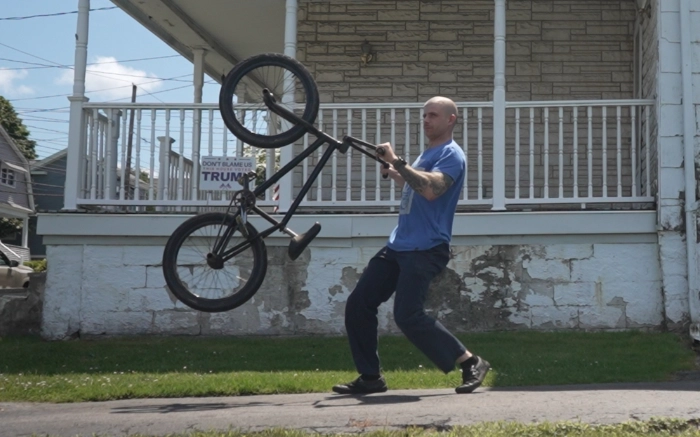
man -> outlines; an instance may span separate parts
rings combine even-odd
[[[377,345],[378,326],[377,308],[395,293],[394,316],[397,325],[412,343],[445,373],[452,371],[457,361],[462,369],[462,384],[455,389],[459,393],[470,393],[481,385],[491,367],[489,363],[468,351],[456,337],[446,330],[442,324],[425,313],[424,306],[430,282],[448,263],[454,214],[465,176],[466,158],[461,148],[453,140],[452,134],[457,120],[457,108],[452,100],[439,96],[430,99],[424,104],[423,126],[429,145],[411,166],[396,155],[389,143],[381,144],[384,151],[382,158],[391,164],[390,168],[381,170],[403,187],[398,224],[391,234],[385,247],[372,258],[347,301],[345,315],[345,325],[354,362],[360,376],[352,382],[334,386],[332,391],[343,394],[364,394],[387,391],[387,384],[381,373]]]

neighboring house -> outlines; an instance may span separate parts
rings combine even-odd
[[[31,175],[33,182],[33,191],[35,208],[37,212],[60,211],[64,205],[63,201],[65,188],[66,170],[67,148],[53,154],[41,160],[35,160],[30,163]],[[30,218],[30,232],[28,242],[31,250],[32,258],[38,259],[42,259],[46,257],[46,248],[43,242],[43,236],[36,234],[36,217]]]
[[[41,213],[61,211],[64,205],[64,197],[66,174],[67,149],[63,149],[41,160],[35,160],[30,163],[31,175],[33,183],[33,190],[34,204],[37,212]],[[31,257],[35,259],[42,259],[46,257],[46,247],[43,243],[43,237],[36,232],[36,216],[29,218],[30,227],[28,245],[31,251]],[[148,187],[148,182],[140,181],[139,185],[141,192],[140,197],[145,199]],[[133,198],[135,188],[133,175],[131,175],[130,182],[129,197]],[[115,193],[117,197],[120,188],[121,174],[117,172]]]
[[[468,155],[469,169],[455,221],[452,258],[429,300],[430,312],[456,331],[507,329],[684,329],[692,322],[700,322],[700,282],[697,216],[698,121],[700,65],[692,55],[700,50],[700,15],[695,1],[637,0],[574,1],[566,0],[388,0],[198,0],[111,0],[193,64],[195,102],[165,103],[86,102],[83,94],[88,43],[90,0],[79,0],[76,53],[64,210],[39,215],[38,230],[44,237],[50,266],[45,293],[43,335],[52,339],[75,334],[272,334],[343,333],[343,305],[369,258],[384,242],[396,222],[400,191],[389,181],[382,181],[375,163],[356,154],[334,155],[289,225],[301,233],[317,220],[324,228],[301,258],[291,263],[284,252],[289,237],[276,232],[267,239],[271,263],[261,289],[248,304],[224,314],[198,314],[168,295],[161,271],[162,249],[174,229],[195,212],[229,203],[220,193],[198,190],[200,157],[250,154],[250,149],[224,129],[217,102],[201,103],[204,75],[218,81],[239,61],[263,52],[280,52],[299,59],[313,75],[322,97],[316,125],[335,136],[354,135],[375,143],[390,141],[411,162],[424,148],[420,108],[425,99],[440,94],[455,99],[461,114],[454,137]],[[127,155],[134,169],[158,176],[159,183],[126,195],[117,194],[117,175]],[[286,211],[318,156],[310,156],[294,174],[280,181],[279,211]],[[250,122],[275,129],[274,116],[238,107]],[[308,138],[280,149],[280,166],[300,152]],[[388,305],[379,315],[382,333],[397,332]],[[241,104],[265,82],[263,77],[239,95]],[[133,145],[125,131],[132,113],[135,119]],[[258,204],[268,207],[276,204],[271,191]],[[268,173],[274,171],[275,155],[267,155]],[[252,216],[251,222],[261,230],[267,223]]]
[[[32,181],[29,170],[29,163],[15,143],[4,128],[0,125],[0,217],[22,220],[22,228],[21,235],[8,236],[2,240],[8,245],[3,244],[1,249],[9,259],[20,261],[29,261],[28,238],[30,226],[29,222],[30,216],[34,214],[34,204],[32,192]]]

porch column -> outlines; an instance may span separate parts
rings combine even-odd
[[[27,216],[22,219],[23,220],[22,233],[22,244],[21,242],[22,247],[27,248],[28,246],[29,224],[29,217]]]
[[[202,118],[201,109],[195,109],[193,112],[193,133],[192,156],[193,168],[191,186],[192,191],[191,196],[191,200],[198,200],[199,161],[201,146],[201,122]],[[204,59],[207,51],[203,48],[199,47],[193,49],[194,77],[194,103],[202,103],[202,92],[204,81]]]
[[[696,4],[693,10],[690,0],[680,0],[679,9],[680,24],[681,68],[683,125],[684,167],[685,184],[684,201],[686,234],[685,238],[686,242],[688,273],[689,306],[691,322],[700,325],[700,275],[698,263],[698,252],[700,248],[697,241],[698,227],[697,211],[698,207],[696,195],[698,188],[696,167],[700,164],[696,150],[696,114],[695,105],[700,103],[694,88],[693,74],[700,70],[700,66],[693,65],[693,45],[700,35],[693,32],[691,13],[696,22],[700,15]]]
[[[292,58],[296,58],[297,39],[297,13],[298,5],[297,0],[286,0],[286,6],[284,54]],[[279,183],[279,200],[278,213],[286,213],[292,202],[293,187],[292,184],[292,173],[290,172],[281,179]],[[291,144],[280,149],[280,166],[283,166],[292,160],[294,153],[294,146]],[[289,93],[285,93],[282,97],[282,103],[287,104],[292,104],[294,100],[294,96]],[[285,89],[292,89],[292,84],[288,83],[292,77],[285,77]],[[289,122],[282,120],[283,126],[288,126]]]
[[[494,81],[493,104],[493,199],[492,210],[505,210],[505,121],[506,117],[505,110],[506,93],[505,89],[506,41],[506,0],[495,0],[494,27]]]
[[[109,116],[108,143],[105,166],[107,174],[105,182],[105,197],[109,199],[118,199],[118,194],[117,190],[118,182],[117,173],[118,151],[118,144],[120,132],[120,122],[122,114],[121,110],[114,109],[108,111]]]
[[[67,98],[70,102],[69,131],[67,154],[66,175],[64,191],[64,210],[77,210],[77,200],[80,188],[80,181],[82,176],[80,163],[82,154],[83,122],[83,103],[89,101],[85,96],[85,83],[87,56],[90,0],[79,0],[74,68],[74,74],[73,95]]]
[[[159,159],[158,193],[157,200],[172,200],[170,197],[170,189],[171,191],[170,182],[171,175],[170,166],[170,153],[172,149],[172,144],[176,141],[172,137],[158,136],[160,154]],[[158,206],[157,211],[166,211],[168,207]]]
[[[697,22],[699,12],[691,10],[691,2],[684,0],[673,2],[658,0],[647,3],[651,5],[650,16],[642,15],[650,33],[656,35],[658,47],[647,62],[658,62],[657,76],[653,75],[649,95],[656,96],[656,140],[658,191],[658,239],[665,322],[669,329],[685,328],[689,322],[700,323],[700,308],[698,260],[699,246],[697,240],[697,199],[696,195],[698,156],[698,134],[695,129],[696,117],[695,106],[700,104],[700,95],[692,77],[700,72],[700,65],[693,61],[693,51],[700,49],[696,34],[691,23]]]

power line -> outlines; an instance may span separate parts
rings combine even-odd
[[[106,77],[115,80],[119,79],[114,79],[103,75],[108,75],[128,77],[133,77],[145,79],[150,78],[147,76],[130,74],[126,73],[121,73],[105,71],[86,69],[85,72],[94,74],[98,76]],[[191,82],[187,80],[170,78],[158,78],[158,80],[163,81],[189,82]],[[182,77],[191,76],[194,74],[190,73],[185,75],[177,76],[178,77]],[[0,70],[10,70],[6,69],[0,68]],[[63,68],[58,66],[57,66],[54,68]],[[73,69],[71,66],[69,69]],[[213,83],[212,81],[207,83]],[[145,83],[150,83],[149,81]]]
[[[14,107],[18,114],[34,113],[39,112],[48,112],[65,113],[69,113],[70,107],[45,108],[25,108],[23,109]]]
[[[24,121],[32,121],[46,123],[69,123],[69,120],[63,119],[58,119],[46,117],[34,116],[30,116],[28,117],[22,117],[23,122]]]
[[[47,14],[41,14],[28,16],[10,17],[6,17],[0,18],[0,21],[12,21],[43,17],[49,17],[66,15],[78,13],[80,11],[66,11],[68,12],[63,12]],[[101,8],[88,9],[90,11],[103,11],[107,10],[118,9],[118,7],[105,7]]]
[[[1,68],[4,70],[26,70],[33,69],[56,68],[68,68],[72,69],[75,67],[73,65],[65,66],[49,65],[24,61],[15,60],[6,58],[0,58],[0,60],[10,62],[27,64],[32,65],[37,65],[34,67],[21,67]],[[172,58],[181,57],[180,55],[169,55],[163,56],[131,59],[102,62],[88,63],[87,66],[98,65],[111,64],[118,63],[137,62],[142,61],[164,59]]]
[[[97,70],[86,69],[86,72],[96,74],[105,74],[128,77],[147,78],[147,76],[129,74],[125,73],[121,73]],[[24,63],[35,65],[42,65],[42,67],[36,67],[39,68],[62,68],[72,70],[74,70],[74,66],[50,65],[36,63],[24,62]],[[25,70],[30,69],[25,67],[23,68],[1,68],[0,66],[0,70],[4,71],[13,70]],[[86,64],[89,65],[97,65],[113,63],[119,63],[117,62],[107,62],[103,63],[98,63]],[[18,61],[10,60],[6,58],[0,58],[0,60],[4,60],[14,62],[22,62],[24,61]],[[185,82],[185,80],[167,79],[161,79],[164,80],[172,80]],[[188,76],[192,76],[192,74],[180,76],[181,77]],[[154,59],[158,59],[163,57],[153,58]]]
[[[58,63],[29,53],[16,48],[3,43],[0,43],[0,45],[31,57],[36,58],[49,63],[54,64],[61,67],[69,67],[69,66]]]
[[[49,95],[15,99],[8,99],[12,102],[32,100],[38,100],[50,98],[63,97],[67,97],[73,94],[60,94],[58,95]],[[180,78],[190,76],[193,74],[187,74],[168,78],[161,78],[146,82],[138,84],[139,86],[158,82],[167,81],[190,82],[183,80],[177,80]],[[90,90],[84,92],[87,93],[93,93],[125,88],[131,88],[132,84],[128,85],[106,88],[95,90]],[[120,80],[108,77],[107,78],[114,80]],[[63,108],[55,108],[58,109],[65,109],[69,107]],[[128,80],[123,82],[129,82]],[[212,83],[211,81],[206,83]],[[193,86],[192,84],[187,86]]]

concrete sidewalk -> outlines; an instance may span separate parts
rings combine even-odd
[[[327,393],[205,398],[153,399],[66,404],[0,403],[0,437],[49,434],[55,436],[89,436],[95,434],[117,436],[135,434],[160,435],[198,430],[225,430],[232,429],[255,431],[276,427],[284,427],[326,433],[355,433],[380,429],[395,429],[413,425],[440,429],[489,421],[516,421],[526,423],[550,421],[579,421],[587,423],[616,423],[660,417],[669,417],[685,419],[700,418],[700,381],[679,381],[665,383],[617,384],[574,386],[499,388],[481,388],[471,395],[458,395],[452,390],[390,390],[385,393],[366,396],[350,396]]]

